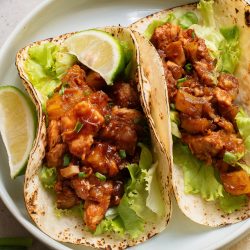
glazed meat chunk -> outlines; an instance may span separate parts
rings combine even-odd
[[[212,126],[212,122],[205,118],[192,118],[185,115],[181,115],[180,118],[181,123],[181,127],[187,132],[191,134],[193,134],[206,133]]]
[[[92,89],[97,90],[102,89],[106,84],[105,80],[103,79],[99,73],[92,71],[90,71],[87,76],[86,78],[86,82],[88,86]]]
[[[224,90],[230,95],[233,102],[236,98],[238,94],[239,90],[239,84],[238,80],[234,76],[230,74],[223,73],[219,76],[218,81],[218,87]]]
[[[110,145],[106,143],[96,143],[93,148],[92,148],[90,153],[87,157],[85,162],[89,165],[96,171],[109,176],[111,177],[116,175],[119,171],[119,165],[121,160],[117,152],[115,147]]]
[[[114,100],[115,104],[121,107],[130,108],[135,108],[139,106],[140,105],[139,100],[139,98],[136,91],[130,84],[126,83],[116,83],[113,87],[113,92]]]
[[[71,86],[69,87],[81,87],[82,85],[86,85],[86,74],[84,70],[78,65],[74,65],[68,70],[67,74],[63,77],[62,82]]]
[[[176,96],[175,101],[175,105],[177,110],[183,112],[183,113],[192,117],[201,117],[204,103],[205,103],[205,101],[204,99],[200,97],[196,97],[185,92],[183,90],[179,89]]]
[[[142,117],[141,113],[140,112],[136,110],[123,108],[121,109],[114,107],[112,111],[112,116],[108,124],[102,129],[100,133],[100,137],[108,141],[112,141],[116,145],[118,150],[123,149],[121,150],[125,150],[128,154],[132,155],[134,154],[138,138],[137,133],[138,126],[135,125],[136,121],[141,119]]]
[[[49,124],[47,131],[47,140],[48,144],[47,145],[49,150],[51,150],[57,144],[61,142],[60,126],[60,122],[56,121],[57,120],[52,120]]]
[[[178,40],[180,31],[180,27],[175,25],[169,24],[171,23],[167,23],[164,25],[156,28],[153,35],[151,39],[151,41],[157,49],[159,49],[163,51],[165,51],[165,46],[170,43]]]
[[[228,173],[222,173],[220,176],[224,187],[227,192],[233,195],[239,195],[246,194],[250,194],[250,178],[248,174],[244,171],[242,170],[238,170],[240,171],[236,171]]]
[[[49,167],[59,167],[63,164],[62,163],[63,156],[66,150],[66,145],[61,143],[62,144],[57,144],[56,146],[46,153],[46,159],[48,168]]]
[[[169,44],[165,46],[164,52],[166,56],[166,60],[167,59],[174,62],[175,63],[180,66],[183,66],[185,64],[186,60],[184,50],[182,46],[182,45],[181,41],[178,41],[170,43]]]
[[[72,190],[68,181],[57,181],[57,182],[55,185],[56,196],[56,200],[57,208],[60,209],[67,209],[71,208],[76,205],[79,204],[79,200],[76,195],[74,191]]]
[[[164,65],[165,68],[166,66],[168,70],[170,70],[174,78],[175,79],[177,80],[182,77],[183,72],[184,74],[184,69],[183,71],[182,67],[171,61],[167,61]]]

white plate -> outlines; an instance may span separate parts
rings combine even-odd
[[[157,11],[161,9],[183,4],[192,1],[167,1],[127,0],[123,1],[111,0],[48,0],[43,3],[24,20],[15,30],[2,48],[0,54],[0,82],[3,84],[12,84],[22,88],[21,83],[14,64],[16,52],[21,48],[34,41],[56,36],[68,32],[86,29],[92,27],[97,27],[109,25],[127,25],[146,15]],[[174,203],[172,220],[166,230],[145,243],[133,248],[146,250],[153,249],[161,250],[170,249],[186,249],[184,250],[213,249],[218,248],[230,242],[245,233],[250,227],[250,220],[230,226],[219,229],[213,229],[203,226],[194,223],[182,214]],[[27,214],[23,200],[23,178],[12,181],[9,176],[7,157],[3,144],[0,141],[0,195],[5,204],[21,224],[29,230],[35,236],[46,244],[56,249],[66,250],[71,248],[78,249],[88,249],[83,247],[75,247],[71,245],[59,243],[49,238],[33,225]]]

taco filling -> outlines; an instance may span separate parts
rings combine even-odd
[[[166,79],[171,113],[172,132],[174,139],[174,162],[183,168],[185,185],[185,192],[190,193],[200,193],[205,200],[218,200],[221,208],[226,212],[232,212],[246,204],[250,191],[250,168],[247,164],[246,157],[250,148],[250,132],[249,128],[250,120],[242,109],[236,103],[236,99],[239,92],[239,81],[233,74],[240,56],[238,40],[240,34],[237,26],[221,28],[217,31],[213,18],[212,1],[201,1],[198,6],[204,21],[204,26],[198,25],[198,18],[194,12],[187,12],[178,18],[172,13],[163,21],[154,21],[145,32],[146,36],[151,32],[150,39],[157,50],[162,60]]]
[[[40,180],[47,191],[53,191],[55,199],[55,215],[66,216],[75,210],[79,211],[87,230],[97,235],[107,232],[113,232],[122,236],[126,235],[132,238],[138,238],[145,230],[145,226],[164,216],[164,207],[159,184],[156,175],[156,168],[158,164],[153,158],[149,127],[141,106],[137,86],[137,78],[133,77],[131,65],[132,59],[132,52],[127,46],[124,50],[128,52],[123,71],[117,77],[112,85],[108,86],[103,78],[96,72],[88,68],[75,59],[71,61],[61,78],[57,82],[57,86],[47,96],[43,95],[43,108],[46,113],[47,130],[45,154],[39,176]],[[60,46],[50,43],[32,46],[28,54],[33,55],[39,52],[46,53],[46,57],[50,58],[48,48],[56,46],[60,52]],[[36,64],[41,68],[41,64],[30,57],[26,63],[26,67]],[[37,71],[32,71],[33,67],[29,67],[29,74],[34,75]]]

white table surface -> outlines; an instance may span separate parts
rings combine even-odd
[[[21,20],[39,4],[44,0],[0,0],[0,47],[2,46],[8,36],[12,31],[20,20]],[[15,219],[10,213],[0,199],[0,237],[23,236],[31,236]],[[242,239],[238,240],[237,242],[232,244],[231,247],[224,247],[223,250],[246,250],[250,249],[250,234]],[[34,243],[30,250],[44,250],[49,249],[33,237],[34,239]]]

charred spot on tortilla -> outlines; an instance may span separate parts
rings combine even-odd
[[[250,27],[250,10],[249,9],[245,11],[245,22],[248,27]]]

